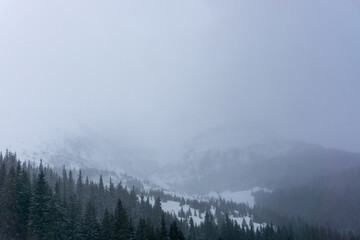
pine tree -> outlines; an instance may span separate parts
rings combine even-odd
[[[46,182],[44,173],[41,168],[39,173],[34,187],[29,210],[29,228],[30,236],[36,239],[42,240],[43,239],[50,239],[52,230],[52,223],[50,214],[51,212],[51,193],[47,182]]]
[[[138,219],[140,215],[138,205],[138,198],[135,189],[134,185],[131,190],[129,195],[128,203],[126,204],[128,208],[129,214],[133,219]],[[151,204],[148,213],[147,211],[146,217],[150,217],[151,215]]]
[[[144,195],[142,192],[140,196],[139,210],[140,214],[140,218],[145,218],[146,214],[146,204],[144,199]]]
[[[20,238],[24,239],[26,238],[28,222],[29,214],[29,210],[31,195],[31,186],[30,181],[28,175],[26,171],[20,167],[20,161],[19,163],[17,172],[16,198],[18,214],[18,229],[20,237]]]
[[[84,236],[83,235],[82,222],[83,220],[81,216],[82,215],[81,208],[79,201],[79,200],[76,194],[72,194],[69,198],[69,200],[66,204],[67,214],[67,222],[68,224],[66,228],[68,237],[75,237],[79,239]]]
[[[194,222],[192,217],[190,217],[189,224],[190,225],[189,234],[188,240],[196,240],[196,234],[195,229]]]
[[[204,225],[203,223],[205,238],[210,240],[211,239],[217,239],[216,227],[214,218],[210,211],[206,211],[205,214]]]
[[[254,226],[252,219],[251,218],[249,222],[249,226],[250,228],[248,230],[248,238],[249,240],[253,240],[255,239],[255,235]]]
[[[74,181],[73,177],[72,172],[73,171],[69,170],[68,181],[67,188],[68,194],[68,196],[70,196],[74,194]]]
[[[112,238],[112,230],[111,226],[112,220],[108,210],[109,209],[105,209],[105,210],[101,226],[101,239],[104,240],[111,240]]]
[[[144,219],[142,218],[140,218],[139,221],[136,232],[136,240],[141,240],[145,239],[145,230],[146,224]]]
[[[62,204],[61,197],[60,185],[60,180],[59,178],[55,184],[55,193],[52,200],[53,201],[52,206],[52,211],[51,213],[53,225],[52,232],[53,238],[58,240],[62,239],[66,239],[66,232],[65,230],[68,224],[67,219],[68,221],[66,210]]]
[[[165,216],[166,215],[162,214],[161,219],[161,227],[159,235],[159,240],[167,240],[168,238],[168,233],[165,220]]]
[[[152,222],[154,223],[154,227],[156,228],[160,228],[161,225],[162,215],[161,201],[159,197],[158,196],[155,200],[155,201],[152,213]]]
[[[242,220],[242,222],[241,226],[244,231],[247,231],[248,229],[248,225],[244,217]]]
[[[19,211],[19,206],[17,200],[17,178],[15,170],[13,166],[12,165],[7,176],[4,187],[3,200],[3,209],[2,207],[3,223],[4,223],[3,228],[6,235],[14,237],[19,237],[17,236],[19,216],[17,214]]]
[[[100,175],[99,182],[99,194],[100,196],[104,196],[105,190],[104,186],[103,179],[102,175]]]
[[[142,218],[140,218],[137,229],[136,234],[136,239],[139,240],[156,240],[156,239],[153,227],[151,224],[149,219],[146,220],[146,221]]]
[[[77,177],[76,186],[76,193],[78,197],[80,206],[82,207],[83,206],[84,190],[84,186],[82,176],[82,172],[83,171],[79,170],[78,179]]]
[[[66,202],[69,200],[68,185],[68,179],[67,172],[65,166],[66,165],[63,165],[62,178],[62,191],[63,201]]]
[[[122,202],[119,198],[114,214],[114,237],[119,240],[127,240],[130,233],[129,232],[129,228],[130,228],[128,219],[126,211],[122,204]]]
[[[89,201],[86,206],[85,211],[83,225],[83,235],[85,239],[90,240],[95,240],[100,239],[100,228],[99,224],[97,220],[97,216],[95,207],[91,201]]]
[[[156,240],[154,229],[152,224],[151,223],[149,217],[145,222],[144,236],[145,238],[143,239],[152,240]]]
[[[1,232],[5,225],[5,211],[6,209],[4,204],[5,194],[4,192],[5,188],[5,183],[7,179],[6,176],[6,169],[5,164],[6,163],[2,162],[0,170],[0,199],[2,199],[2,201],[0,201],[0,232]],[[1,157],[2,159],[2,155],[1,153]]]
[[[192,214],[190,208],[191,207],[189,207],[186,213],[186,218],[188,218],[192,216]]]
[[[182,206],[178,213],[178,217],[181,218],[185,218],[186,217],[185,213],[183,209],[183,208]]]
[[[173,221],[171,225],[170,224],[169,233],[169,239],[172,240],[183,240],[185,239],[183,234],[181,230],[177,227],[177,225],[176,221]]]
[[[109,189],[107,197],[107,207],[112,211],[114,210],[116,202],[116,190],[113,183],[111,178],[110,177]]]
[[[3,163],[1,164],[0,173],[0,194],[2,193],[4,185],[5,185],[6,173],[6,168],[5,163]]]

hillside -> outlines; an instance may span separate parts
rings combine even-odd
[[[298,216],[310,222],[325,225],[327,224],[332,227],[344,230],[351,230],[360,233],[360,222],[359,218],[360,214],[360,167],[341,171],[318,178],[305,184],[293,187],[288,187],[276,190],[271,193],[259,191],[254,194],[257,206],[269,208],[283,215],[292,216]]]
[[[101,174],[98,182],[89,181],[86,176],[85,181],[80,171],[75,181],[72,172],[64,168],[61,177],[49,167],[39,166],[34,166],[29,163],[22,163],[16,159],[16,155],[7,151],[5,155],[0,154],[0,197],[1,201],[0,224],[0,239],[82,239],[87,240],[126,239],[193,240],[197,239],[201,240],[224,239],[230,240],[243,239],[305,239],[304,235],[316,240],[320,235],[322,239],[360,239],[349,233],[340,233],[332,229],[307,225],[300,220],[290,226],[290,221],[285,218],[279,218],[287,225],[255,224],[251,218],[255,220],[277,215],[265,209],[253,208],[220,200],[211,200],[207,202],[201,202],[177,197],[154,191],[142,192],[134,188],[130,190],[120,184],[114,185],[111,180],[108,186],[104,184]],[[173,209],[180,209],[177,215]]]

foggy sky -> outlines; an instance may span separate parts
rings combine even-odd
[[[0,136],[2,145],[8,141],[31,141],[37,137],[45,138],[51,135],[71,134],[83,128],[97,129],[102,132],[114,132],[136,142],[159,149],[178,144],[207,129],[218,126],[250,123],[270,130],[286,137],[322,144],[326,146],[360,152],[360,5],[357,0],[247,1],[31,1],[0,0]]]

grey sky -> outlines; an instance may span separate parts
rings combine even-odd
[[[3,143],[12,131],[14,135],[12,142],[25,137],[29,142],[33,136],[45,136],[51,132],[71,132],[81,126],[116,132],[148,145],[165,146],[178,143],[211,127],[230,124],[249,122],[271,130],[287,137],[319,143],[327,146],[360,152],[360,5],[357,0],[254,1],[28,1],[0,0],[0,108],[2,113],[0,123],[0,133]]]

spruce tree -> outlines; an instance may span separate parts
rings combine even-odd
[[[7,176],[4,187],[3,200],[2,199],[3,205],[2,211],[3,219],[3,230],[7,236],[18,237],[18,225],[19,217],[18,215],[19,211],[19,207],[17,199],[18,195],[17,188],[17,178],[15,170],[12,165]]]
[[[4,192],[5,186],[5,181],[7,180],[6,175],[6,169],[5,164],[6,163],[2,162],[0,170],[0,199],[2,199],[2,201],[0,201],[0,232],[2,232],[5,225],[5,207],[4,202],[5,196]],[[2,158],[2,155],[1,156]]]
[[[205,217],[203,226],[204,230],[205,238],[210,240],[213,239],[217,239],[217,234],[216,229],[215,220],[212,214],[208,209],[205,213]]]
[[[168,231],[166,225],[164,212],[161,217],[161,226],[159,240],[167,240],[168,238]]]
[[[161,201],[159,197],[158,196],[155,200],[155,201],[152,213],[152,221],[155,228],[160,228],[161,225],[162,215]]]
[[[190,217],[189,223],[190,227],[189,232],[188,240],[196,240],[196,234],[195,229],[194,222],[192,217]]]
[[[97,220],[97,216],[95,207],[91,201],[89,201],[86,206],[84,215],[83,226],[83,237],[88,240],[96,240],[100,239],[100,228],[99,224]]]
[[[183,234],[181,230],[178,227],[176,221],[173,221],[171,225],[170,224],[169,233],[169,239],[172,240],[183,240],[185,239]]]
[[[59,178],[55,184],[55,192],[52,201],[53,201],[52,206],[52,210],[51,215],[53,220],[53,225],[52,232],[53,238],[58,240],[67,238],[66,234],[66,230],[68,223],[67,212],[62,203],[61,198],[60,185],[60,181]]]
[[[110,215],[108,209],[105,209],[104,215],[102,220],[101,229],[101,239],[104,240],[111,240],[112,238],[112,228],[111,226],[112,220]]]
[[[17,180],[16,193],[17,193],[16,198],[18,214],[17,213],[18,219],[18,229],[20,238],[25,239],[27,234],[28,221],[29,215],[29,210],[31,195],[31,186],[30,181],[28,175],[26,171],[20,167],[20,161],[19,163],[17,176]]]
[[[130,228],[128,219],[126,211],[123,205],[121,200],[119,198],[114,214],[114,226],[113,235],[116,239],[121,240],[127,240],[130,233],[129,232],[129,228]]]
[[[136,240],[141,240],[145,239],[145,230],[146,224],[144,219],[140,217],[139,222],[137,226],[136,235]]]
[[[39,240],[46,239],[51,239],[52,226],[51,215],[50,216],[51,210],[51,193],[47,182],[46,182],[44,173],[42,169],[40,169],[40,172],[37,177],[32,195],[29,211],[29,232],[31,237]]]

